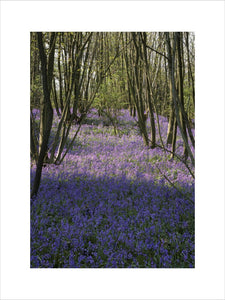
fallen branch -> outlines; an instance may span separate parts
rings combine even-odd
[[[182,159],[179,155],[172,151],[166,148],[165,147],[164,145],[162,146],[156,143],[155,146],[161,149],[162,149],[167,152],[172,154],[185,165],[193,179],[195,179],[195,177],[194,173],[193,173],[188,165],[185,160]],[[148,140],[151,142],[151,139]]]
[[[187,198],[193,205],[194,203],[194,201],[192,200],[185,194],[177,188],[175,184],[163,173],[157,165],[156,163],[155,165],[157,169],[158,169],[160,173],[170,184],[172,186],[179,192],[181,196]]]

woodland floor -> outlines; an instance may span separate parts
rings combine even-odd
[[[73,147],[68,153],[61,165],[48,165],[43,169],[41,185],[38,195],[31,202],[31,268],[37,268],[170,268],[194,268],[195,262],[195,234],[194,181],[185,166],[176,159],[170,160],[169,155],[158,149],[147,149],[144,145],[134,119],[130,117],[128,111],[121,111],[118,127],[120,134],[115,136],[113,126],[104,126],[104,121],[93,112],[82,127]],[[167,124],[167,118],[160,117],[161,132],[164,142],[166,138]],[[183,144],[178,131],[177,152],[182,153]],[[35,172],[35,166],[31,166],[31,186],[33,181]],[[166,180],[162,173],[173,182],[174,187]],[[75,124],[71,132],[71,138],[76,129]],[[56,116],[54,120],[55,127],[58,121]]]

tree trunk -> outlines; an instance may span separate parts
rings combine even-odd
[[[175,37],[177,40],[177,45],[178,65],[178,86],[179,100],[180,112],[179,110],[180,115],[180,119],[183,133],[184,133],[185,138],[188,142],[188,139],[186,125],[184,113],[184,100],[183,81],[183,70],[182,55],[183,57],[182,50],[182,44],[181,46],[182,40],[182,35],[180,32],[176,32],[178,33],[175,33]],[[187,148],[186,143],[184,143],[184,146],[183,155],[185,162],[187,159],[189,154]]]
[[[31,115],[30,118],[30,147],[31,155],[31,159],[35,160],[36,164],[38,159],[37,144],[36,139],[34,134],[33,123]]]
[[[47,151],[48,147],[48,142],[51,130],[53,117],[53,111],[50,99],[51,90],[52,82],[53,69],[55,46],[55,38],[56,34],[52,32],[50,43],[50,50],[49,54],[48,65],[47,64],[47,58],[43,44],[42,32],[37,33],[39,51],[41,63],[42,77],[44,100],[41,105],[41,141],[42,141],[37,163],[37,165],[34,182],[31,194],[31,198],[37,194],[40,184],[41,177],[43,164]]]
[[[175,109],[175,112],[177,123],[181,133],[183,141],[190,157],[193,166],[195,163],[195,161],[191,150],[189,146],[188,141],[184,132],[180,118],[180,110],[179,103],[180,103],[176,89],[175,82],[174,74],[175,68],[175,61],[176,43],[176,39],[174,36],[173,51],[172,53],[170,39],[168,31],[166,34],[165,32],[168,55],[168,63],[169,71],[170,81],[172,88],[172,96]]]
[[[176,146],[177,130],[177,122],[175,118],[175,116],[173,120],[173,124],[172,139],[172,149],[171,158],[174,158],[175,150],[176,150]]]
[[[173,128],[174,121],[175,115],[173,100],[172,87],[171,80],[169,83],[170,100],[170,112],[168,125],[167,134],[167,143],[166,141],[167,146],[172,144]]]
[[[55,107],[58,117],[60,117],[60,115],[57,96],[56,86],[55,79],[53,79],[53,90],[54,94],[53,99]]]
[[[172,144],[173,128],[173,126],[175,115],[173,103],[171,103],[171,109],[170,113],[168,126],[167,133],[167,143],[166,141],[167,146]]]
[[[146,81],[147,85],[146,87],[147,89],[147,103],[149,111],[150,121],[150,125],[151,125],[150,129],[151,133],[151,139],[150,137],[151,143],[150,149],[154,149],[156,145],[156,136],[155,121],[153,108],[153,104],[154,100],[152,98],[152,84],[150,81],[150,75],[148,59],[147,54],[147,47],[146,43],[147,37],[146,33],[144,31],[142,40],[143,48],[143,53],[145,64]]]

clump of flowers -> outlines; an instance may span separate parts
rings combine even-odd
[[[111,126],[104,127],[93,111],[87,123],[81,127],[80,133],[73,147],[68,153],[61,165],[47,165],[43,170],[42,181],[38,195],[31,202],[31,268],[38,268],[187,268],[193,268],[195,259],[194,228],[194,181],[183,164],[177,160],[169,161],[167,155],[160,149],[146,149],[135,127],[135,122],[129,115],[127,111],[123,111],[123,116],[120,117],[119,124],[120,135],[114,135]],[[162,118],[162,135],[166,138],[166,119]],[[175,185],[171,186],[158,170],[159,168]],[[31,184],[34,177],[35,167],[31,167]],[[178,151],[182,152],[182,144],[178,138],[179,146]]]

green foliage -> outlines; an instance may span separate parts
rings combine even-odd
[[[43,96],[43,89],[42,87],[40,75],[38,76],[36,76],[34,81],[32,85],[31,84],[30,93],[30,99],[31,107],[34,108],[39,108],[40,104],[40,101]]]
[[[185,111],[187,112],[189,119],[194,119],[195,117],[195,109],[193,104],[192,89],[191,87],[185,86],[184,89],[184,103]]]
[[[103,83],[100,88],[95,100],[94,104],[97,109],[101,111],[102,110],[110,108],[117,110],[124,108],[126,108],[127,103],[126,102],[126,96],[125,92],[121,92],[120,88],[124,80],[120,78],[118,74],[114,74],[111,78],[109,76],[105,78],[105,79]]]

